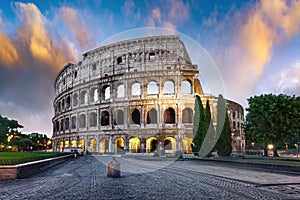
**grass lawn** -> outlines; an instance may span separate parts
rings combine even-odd
[[[56,157],[63,155],[65,155],[64,153],[52,152],[0,152],[0,165],[12,165],[24,163],[34,161],[45,159],[49,158]]]

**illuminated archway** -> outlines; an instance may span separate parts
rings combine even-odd
[[[109,139],[107,138],[102,138],[100,141],[100,153],[105,153],[109,152]]]
[[[192,138],[187,138],[187,137],[183,139],[182,142],[182,147],[183,153],[190,154],[192,153],[192,148],[191,146],[192,142]]]
[[[174,138],[170,137],[166,137],[164,140],[164,147],[165,153],[175,153],[176,149],[176,140]]]
[[[80,139],[79,142],[78,147],[82,149],[83,152],[85,148],[85,140],[84,139]]]
[[[60,141],[59,144],[59,151],[62,152],[63,146],[64,142],[63,144],[63,141]]]
[[[118,153],[123,153],[124,151],[124,139],[120,137],[118,138],[116,138],[114,142],[115,146],[115,152]]]
[[[77,144],[75,139],[74,138],[71,142],[71,147],[77,147]]]
[[[132,153],[136,153],[140,152],[140,139],[136,137],[135,138],[131,138],[129,141],[129,151]]]
[[[96,152],[96,140],[94,139],[90,139],[89,142],[88,151],[91,152]]]
[[[146,153],[156,152],[158,148],[158,143],[157,138],[153,137],[151,137],[147,139],[146,142]]]

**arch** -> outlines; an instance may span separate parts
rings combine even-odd
[[[96,139],[92,138],[93,139],[89,139],[88,150],[90,152],[96,152],[96,147],[97,143],[96,145]]]
[[[233,129],[236,129],[236,122],[234,120],[233,125]]]
[[[192,85],[190,81],[189,80],[185,80],[181,82],[181,93],[184,94],[192,94]]]
[[[93,102],[97,102],[99,100],[98,95],[98,88],[92,88],[90,92],[90,101]]]
[[[77,106],[78,104],[78,95],[76,92],[73,96],[73,106]]]
[[[174,81],[168,80],[169,81],[165,81],[164,84],[163,90],[163,94],[174,94],[175,92],[175,86]]]
[[[169,108],[165,110],[164,113],[164,123],[168,123],[170,124],[175,123],[175,110],[173,108]]]
[[[176,149],[176,140],[172,137],[166,137],[164,140],[164,147],[165,153],[175,153]]]
[[[109,152],[109,139],[107,138],[102,138],[100,141],[100,153],[105,153]]]
[[[136,96],[141,95],[141,88],[140,83],[136,82],[137,83],[133,83],[131,87],[131,95],[132,95]]]
[[[157,94],[159,93],[159,89],[157,83],[154,81],[152,81],[148,83],[147,88],[147,93],[148,95]]]
[[[124,139],[121,137],[117,137],[119,138],[116,138],[114,142],[115,146],[115,152],[118,153],[123,153],[124,151]]]
[[[59,100],[58,105],[58,110],[60,113],[61,109],[61,102]]]
[[[106,126],[110,124],[110,119],[109,112],[105,110],[106,111],[102,111],[101,114],[101,126]]]
[[[64,131],[64,119],[62,119],[60,123],[60,131]]]
[[[96,127],[97,125],[97,116],[96,112],[91,112],[89,116],[89,126],[92,127]]]
[[[146,153],[157,152],[158,146],[158,142],[157,138],[153,137],[151,137],[147,139],[146,142]]]
[[[132,153],[139,153],[140,151],[140,139],[136,137],[132,138],[129,140],[129,151]]]
[[[135,124],[140,124],[140,111],[138,109],[134,109],[131,115],[132,122]]]
[[[157,112],[155,108],[150,108],[152,109],[148,111],[147,114],[147,124],[156,124],[157,122]]]
[[[71,147],[77,147],[77,143],[75,139],[71,140]]]
[[[64,143],[64,147],[69,147],[69,140],[65,140]]]
[[[65,100],[63,98],[61,105],[61,110],[64,110],[65,108]]]
[[[120,98],[125,97],[125,85],[124,84],[120,84],[117,88],[117,98]]]
[[[78,145],[78,147],[82,149],[83,152],[85,148],[85,140],[84,139],[80,139]]]
[[[182,112],[182,123],[193,123],[193,110],[190,108],[185,108]]]
[[[67,96],[66,101],[66,107],[67,109],[70,108],[71,104],[71,97],[69,96]]]
[[[62,152],[62,150],[64,146],[63,147],[64,143],[61,139],[61,141],[59,141],[59,151]]]
[[[76,128],[76,116],[72,116],[71,121],[71,128],[74,129]]]
[[[101,90],[101,96],[102,100],[107,100],[111,98],[110,91],[110,86],[108,85],[104,85]]]
[[[123,111],[119,109],[119,110],[116,111],[115,116],[116,124],[119,125],[123,125],[124,123],[124,112]]]
[[[85,114],[81,114],[79,117],[79,128],[85,128],[86,126],[86,115]]]
[[[80,96],[80,104],[84,104],[88,103],[88,96],[87,91],[83,90],[85,91],[81,91]]]
[[[182,143],[182,147],[183,153],[187,154],[191,154],[192,152],[192,145],[191,147],[192,142],[192,138],[185,137],[187,138],[183,138]]]
[[[67,118],[69,117],[65,118],[65,130],[68,130],[69,128],[69,118]]]

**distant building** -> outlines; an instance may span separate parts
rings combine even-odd
[[[91,153],[152,153],[158,151],[171,154],[180,151],[191,154],[191,144],[193,136],[193,122],[195,95],[201,95],[204,106],[208,98],[211,106],[213,120],[216,121],[216,112],[217,98],[210,96],[205,96],[198,78],[199,72],[198,67],[192,63],[184,45],[178,36],[159,36],[140,38],[116,43],[100,47],[83,54],[83,60],[75,64],[68,64],[61,71],[54,82],[56,96],[54,102],[55,115],[53,119],[53,151],[61,151],[65,147],[81,147],[83,151],[87,151]],[[235,102],[227,101],[228,103],[233,133],[233,141],[234,151],[239,153],[243,152],[244,144],[243,121],[243,108]]]

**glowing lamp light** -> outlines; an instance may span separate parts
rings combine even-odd
[[[271,144],[269,144],[268,147],[270,150],[274,148],[275,147]]]

